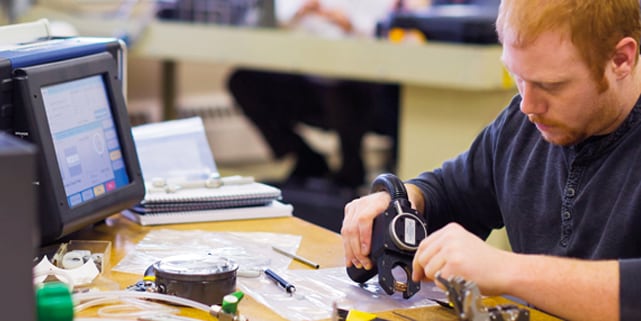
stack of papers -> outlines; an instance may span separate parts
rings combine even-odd
[[[145,214],[130,210],[126,210],[122,212],[123,216],[143,226],[151,225],[155,225],[217,221],[279,217],[292,216],[293,206],[289,204],[285,204],[278,201],[273,201],[267,205],[208,210],[186,211],[182,211],[158,213],[149,213]]]

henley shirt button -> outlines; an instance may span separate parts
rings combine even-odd
[[[568,211],[563,211],[562,213],[562,217],[565,221],[566,220],[571,218],[571,213]]]
[[[567,197],[571,197],[575,196],[575,189],[573,188],[567,188],[566,191],[566,195]]]

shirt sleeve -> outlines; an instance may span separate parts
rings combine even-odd
[[[518,107],[509,106],[496,119],[481,132],[473,142],[469,149],[453,159],[444,162],[441,167],[433,171],[424,172],[417,177],[406,182],[420,187],[425,200],[425,214],[429,233],[439,229],[450,222],[457,222],[482,239],[486,239],[492,230],[503,227],[503,220],[497,198],[494,181],[496,172],[501,172],[500,164],[495,163],[495,152],[498,138],[502,133],[504,125],[518,111]]]
[[[441,167],[433,171],[424,172],[417,177],[406,182],[419,187],[423,193],[425,204],[424,212],[430,234],[451,222],[457,222],[472,233],[483,239],[487,238],[492,230],[503,227],[505,223],[499,200],[500,193],[507,193],[503,190],[498,190],[499,183],[505,181],[505,173],[510,163],[509,156],[513,148],[518,148],[518,144],[511,143],[524,124],[527,120],[519,110],[520,96],[516,95],[509,104],[488,126],[484,128],[472,143],[468,150],[456,157],[443,163]]]
[[[637,258],[633,259],[623,259],[619,261],[620,283],[620,321],[631,320],[641,320],[641,310],[639,306],[641,298],[641,258]]]

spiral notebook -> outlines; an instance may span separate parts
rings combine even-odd
[[[144,214],[151,213],[158,213],[229,208],[266,205],[281,198],[281,190],[272,186],[257,182],[237,185],[225,185],[214,188],[195,188],[183,189],[169,193],[163,192],[147,193],[142,201],[137,205],[132,208],[133,211]]]
[[[205,134],[204,125],[199,117],[190,118],[143,125],[134,127],[132,131],[147,190],[144,199],[138,204],[123,212],[124,216],[143,225],[254,218],[263,217],[292,216],[292,206],[281,203],[281,190],[276,187],[255,181],[250,177],[234,176],[220,177]]]

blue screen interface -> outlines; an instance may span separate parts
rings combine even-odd
[[[114,122],[105,85],[101,75],[97,75],[48,86],[42,87],[41,92],[60,172],[69,206],[74,207],[109,192],[113,191],[130,183],[126,169],[116,128]]]

